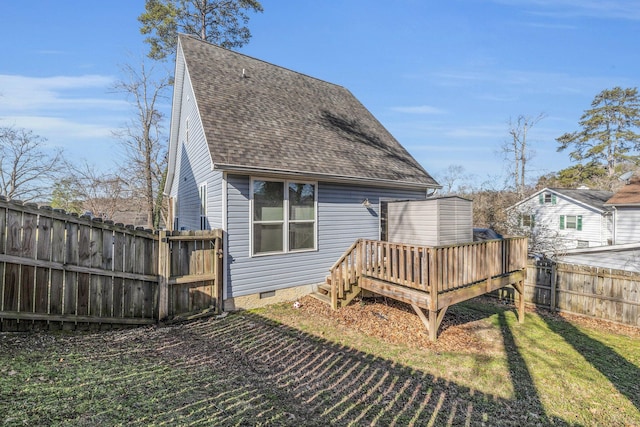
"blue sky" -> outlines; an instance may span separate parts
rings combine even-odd
[[[431,173],[438,177],[451,165],[462,165],[477,183],[491,181],[499,188],[504,162],[497,153],[508,138],[508,119],[545,113],[546,117],[529,132],[529,141],[535,153],[529,169],[531,177],[571,166],[567,153],[556,153],[556,136],[578,129],[578,121],[597,93],[609,87],[639,87],[640,0],[393,0],[262,0],[264,13],[253,16],[250,22],[253,37],[242,53],[347,87]],[[132,110],[122,95],[109,90],[114,81],[121,77],[120,64],[137,64],[146,50],[137,19],[144,8],[144,0],[87,1],[83,0],[36,0],[28,1],[0,1],[0,39],[3,47],[0,62],[0,126],[13,125],[28,128],[47,139],[50,147],[62,147],[73,162],[86,161],[106,170],[121,162],[112,132],[127,124]],[[161,107],[169,114],[170,99]]]

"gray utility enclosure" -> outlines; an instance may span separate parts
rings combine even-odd
[[[472,201],[456,196],[449,197],[439,197],[422,200],[391,201],[385,202],[387,206],[386,228],[388,241],[399,243],[428,246],[437,246],[473,242],[473,236]]]

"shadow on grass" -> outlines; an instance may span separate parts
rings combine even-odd
[[[232,314],[223,319],[212,319],[168,326],[59,338],[49,337],[40,354],[27,352],[29,336],[18,336],[11,345],[0,340],[0,349],[26,355],[12,358],[15,376],[0,378],[0,390],[4,382],[13,399],[4,406],[0,398],[0,412],[12,411],[4,420],[6,425],[128,425],[305,426],[350,425],[409,426],[488,425],[493,426],[568,425],[568,421],[545,414],[525,362],[518,350],[505,314],[509,307],[467,307],[469,317],[498,314],[516,395],[509,399],[476,390],[442,378],[314,336],[253,313]],[[31,382],[20,376],[25,369],[32,369]],[[24,359],[19,367],[15,361]]]
[[[640,411],[640,369],[608,346],[584,333],[570,323],[560,317],[550,317],[549,313],[545,311],[540,316],[551,330],[560,336],[569,344],[596,369],[609,380],[616,389],[633,403],[636,408]]]
[[[210,402],[215,402],[215,411],[206,421],[221,425],[303,425],[307,426],[344,425],[383,425],[387,426],[424,425],[568,425],[564,420],[547,416],[539,401],[525,363],[519,355],[508,326],[504,326],[505,341],[509,349],[509,365],[514,375],[516,394],[515,399],[506,399],[478,391],[390,361],[321,339],[253,313],[230,316],[222,322],[197,322],[183,326],[181,336],[171,333],[171,341],[160,348],[180,349],[182,360],[173,360],[174,351],[156,353],[159,361],[168,358],[176,368],[193,370],[211,364],[228,383],[219,387],[217,394],[209,395],[202,407],[193,407],[189,409],[203,414],[211,410]],[[173,419],[178,411],[169,404],[164,412],[157,413],[153,421]]]
[[[546,414],[538,394],[531,374],[524,359],[519,351],[510,327],[507,322],[505,315],[505,310],[498,311],[498,321],[502,333],[506,356],[514,390],[514,398],[521,403],[522,407],[525,411],[529,411],[533,414]]]

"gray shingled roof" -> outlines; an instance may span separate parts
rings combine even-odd
[[[604,211],[610,210],[610,207],[604,205],[613,195],[614,193],[610,191],[586,189],[575,189],[549,188],[553,191],[598,209]]]
[[[354,96],[345,88],[216,46],[182,34],[179,38],[215,168],[238,167],[270,171],[287,171],[315,175],[401,182],[431,187],[439,185]]]

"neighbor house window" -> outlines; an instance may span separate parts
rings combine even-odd
[[[560,229],[574,229],[579,231],[582,230],[582,215],[560,215]]]
[[[530,228],[534,227],[535,223],[535,220],[534,215],[528,214],[522,214],[520,217],[520,225],[524,227],[528,227]]]
[[[579,240],[577,240],[577,248],[588,248],[589,246],[589,241]]]
[[[541,193],[539,196],[539,204],[551,204],[555,205],[557,202],[556,195],[551,193]]]
[[[199,186],[200,211],[200,230],[204,230],[208,229],[207,218],[207,186],[205,182]]]
[[[252,183],[252,254],[280,253],[307,250],[314,250],[316,246],[316,214],[317,184],[289,181],[278,181],[255,179]]]

